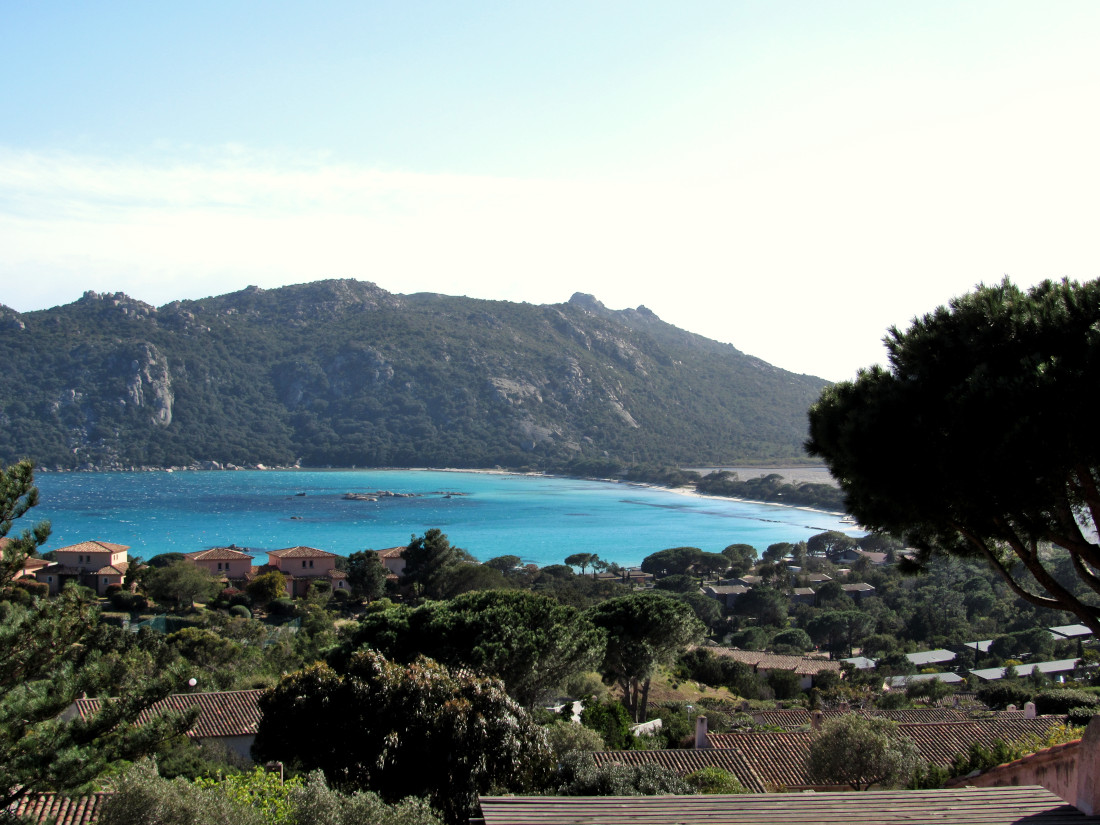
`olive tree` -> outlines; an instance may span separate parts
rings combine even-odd
[[[985,558],[1019,597],[1036,606],[1068,611],[1100,635],[1100,547],[1095,538],[1100,522],[1100,427],[1096,426],[1095,394],[1100,381],[1100,282],[1046,281],[1024,292],[1006,280],[995,286],[983,286],[912,322],[908,331],[891,328],[885,338],[890,366],[861,370],[856,379],[829,386],[810,410],[809,453],[824,459],[844,492],[849,512],[865,527],[904,536],[922,564],[941,553]],[[1071,561],[1069,578],[1056,576],[1057,555],[1050,548],[1061,548]]]
[[[807,756],[807,771],[813,782],[823,784],[845,784],[857,791],[866,790],[876,784],[887,788],[907,781],[920,764],[920,758],[914,742],[899,732],[897,722],[850,713],[827,720],[812,738]]]

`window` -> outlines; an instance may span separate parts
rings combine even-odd
[[[314,567],[314,563],[313,560],[309,560],[309,565],[308,563],[309,568],[313,568]]]
[[[305,560],[303,560],[302,562],[302,566],[304,569],[307,565]]]

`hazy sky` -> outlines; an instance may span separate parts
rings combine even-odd
[[[332,277],[363,278],[399,294],[423,291],[537,303],[565,302],[575,290],[593,294],[612,309],[645,305],[671,323],[725,342],[789,370],[840,380],[883,358],[882,334],[981,282],[1097,278],[1100,205],[1100,2],[676,1],[434,2],[72,2],[0,0],[0,302],[22,312],[72,302],[85,290],[121,291],[151,304]]]

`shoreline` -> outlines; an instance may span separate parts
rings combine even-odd
[[[265,466],[243,467],[236,465],[224,465],[220,467],[159,467],[63,470],[35,468],[35,472],[52,473],[80,473],[101,472],[105,473],[190,472],[321,472],[329,473],[354,472],[439,472],[458,474],[464,473],[485,475],[544,477],[618,484],[665,491],[679,495],[706,500],[729,501],[788,509],[839,517],[847,515],[844,511],[830,510],[804,505],[794,505],[729,496],[701,493],[687,486],[671,487],[655,483],[631,481],[611,478],[578,476],[542,471],[509,470],[502,468],[408,467],[339,467]],[[786,483],[799,483],[797,478],[788,478],[784,471],[799,471],[815,474],[827,473],[827,469],[820,465],[798,465],[786,467],[727,467],[701,468],[712,470],[725,469],[737,472],[747,470],[762,476],[773,473],[781,475]],[[860,525],[853,525],[853,529],[866,533]],[[698,473],[700,468],[691,468]]]

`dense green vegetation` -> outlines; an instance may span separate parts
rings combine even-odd
[[[589,296],[576,296],[566,304],[538,306],[424,294],[400,296],[357,281],[325,281],[267,291],[258,289],[155,308],[123,296],[89,293],[70,305],[20,315],[6,310],[0,353],[6,376],[0,391],[0,462],[31,456],[44,468],[166,466],[208,461],[269,465],[519,467],[563,470],[584,475],[608,475],[636,465],[704,465],[747,461],[801,460],[806,410],[826,382],[785,372],[727,346],[677,329],[644,310],[609,311]]]
[[[942,555],[980,558],[995,569],[1016,595],[1036,606],[1065,610],[1100,635],[1100,548],[1095,537],[1100,524],[1100,439],[1094,420],[1096,387],[1100,381],[1100,282],[1045,281],[1025,292],[1006,280],[995,286],[984,286],[914,321],[908,330],[890,329],[886,339],[891,367],[863,370],[857,379],[827,388],[811,410],[810,452],[824,459],[843,488],[850,511],[864,526],[904,536],[925,564]],[[1074,574],[1065,579],[1058,565],[1068,554]]]
[[[1097,659],[1092,647],[1053,639],[1044,627],[1066,623],[1068,616],[1029,604],[979,562],[950,558],[926,572],[907,576],[902,565],[861,558],[843,572],[835,562],[854,546],[897,558],[904,547],[887,535],[871,535],[857,542],[832,532],[763,549],[733,544],[719,555],[684,546],[654,553],[645,564],[659,577],[654,587],[633,587],[586,553],[542,569],[518,565],[515,555],[477,565],[434,528],[408,544],[409,576],[384,584],[385,599],[366,588],[351,596],[320,583],[299,600],[282,596],[281,574],[259,576],[243,591],[195,575],[184,559],[160,558],[132,577],[137,592],[120,590],[99,601],[79,587],[49,598],[43,585],[0,580],[0,677],[9,680],[0,704],[0,768],[17,781],[11,793],[88,790],[125,776],[109,821],[140,825],[170,809],[207,821],[304,822],[323,808],[334,823],[367,814],[378,821],[430,825],[432,815],[452,824],[465,821],[477,792],[608,793],[737,792],[737,778],[715,773],[683,778],[664,768],[595,764],[589,750],[689,747],[700,712],[715,733],[753,727],[748,707],[864,705],[895,708],[938,701],[952,690],[941,682],[918,682],[901,692],[882,693],[883,678],[917,671],[902,653],[936,647],[960,651],[956,660],[935,669],[958,671],[1058,658]],[[278,788],[226,750],[180,737],[191,717],[166,715],[153,727],[131,725],[152,699],[182,690],[190,677],[199,691],[267,688],[255,756],[283,761],[294,781]],[[858,651],[880,659],[875,670],[819,673],[812,690],[803,690],[795,673],[776,669],[765,676],[701,641],[798,655],[813,647],[837,657]],[[1100,702],[1088,681],[1057,687],[1039,673],[1023,679],[1011,677],[977,692],[990,708],[1032,700],[1042,709],[1085,721]],[[12,531],[34,500],[28,466],[4,472],[3,531]],[[751,566],[758,581],[731,609],[700,593],[698,584]],[[56,717],[77,689],[99,698],[117,697],[90,726],[63,722]],[[911,760],[890,755],[838,780],[866,785],[872,772],[891,768],[887,781],[903,781]],[[944,781],[946,771],[920,768],[908,781],[925,787]],[[44,526],[4,556],[11,563],[33,550]],[[789,589],[814,582],[815,603],[794,602]],[[640,737],[630,728],[648,716],[662,727]],[[156,755],[157,771],[130,762],[145,752]],[[992,639],[988,653],[974,653],[965,642]],[[854,598],[839,582],[874,587]],[[960,753],[959,765],[996,756]],[[554,697],[568,697],[557,713],[544,708]],[[378,560],[365,551],[357,561],[372,568]],[[134,634],[120,628],[155,618]],[[1065,556],[1056,562],[1072,577],[1072,562]],[[582,702],[578,726],[572,698]]]

